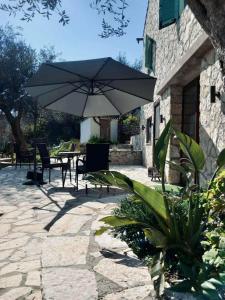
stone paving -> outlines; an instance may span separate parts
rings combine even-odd
[[[53,183],[37,187],[24,185],[26,171],[25,167],[16,170],[13,166],[0,170],[0,300],[24,299],[29,300],[91,300],[97,299],[112,300],[127,299],[131,300],[140,299],[153,299],[148,295],[153,291],[148,271],[129,249],[125,243],[118,240],[106,233],[98,237],[94,235],[95,230],[99,228],[101,224],[98,220],[109,213],[125,195],[120,190],[111,188],[108,194],[105,189],[90,189],[87,196],[81,186],[80,192],[75,192],[73,186],[66,180],[66,187],[61,189],[60,171],[53,171]],[[150,180],[147,176],[147,170],[139,166],[111,167],[137,180],[150,184]]]

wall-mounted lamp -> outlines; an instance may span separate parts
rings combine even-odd
[[[145,126],[143,124],[141,127],[142,130],[145,130]]]
[[[160,115],[160,123],[162,123],[166,120],[164,116],[163,118],[163,115]]]
[[[142,37],[140,38],[136,38],[136,40],[138,44],[144,40],[144,38]]]
[[[210,101],[211,103],[215,103],[216,101],[216,96],[219,100],[221,97],[221,96],[220,92],[216,92],[216,86],[211,86],[210,89]]]

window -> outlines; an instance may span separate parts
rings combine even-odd
[[[146,143],[151,143],[152,137],[152,117],[151,117],[147,119],[146,130]]]
[[[161,29],[170,25],[178,20],[186,4],[186,0],[160,0],[159,15],[159,29]]]
[[[157,104],[154,108],[154,145],[156,144],[160,136],[160,104]]]
[[[156,45],[155,41],[147,35],[146,34],[145,43],[145,67],[150,71],[154,72],[155,68],[155,61]]]

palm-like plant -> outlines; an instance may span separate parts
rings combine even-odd
[[[135,225],[142,229],[145,235],[153,247],[150,256],[150,271],[158,297],[162,296],[164,292],[165,282],[165,273],[172,270],[180,278],[188,280],[188,289],[198,291],[202,290],[201,283],[197,281],[197,276],[201,270],[203,261],[202,257],[204,252],[201,242],[204,238],[204,231],[207,225],[208,212],[205,205],[205,199],[204,194],[200,192],[199,182],[198,178],[200,173],[204,168],[205,160],[204,154],[200,146],[192,139],[188,136],[174,129],[170,121],[162,133],[155,147],[155,152],[154,161],[161,174],[162,180],[162,193],[141,183],[131,179],[117,172],[103,171],[89,175],[87,179],[96,184],[109,185],[118,187],[133,195],[131,201],[143,203],[149,213],[150,217],[145,220],[136,216],[129,217],[113,215],[101,219],[106,225],[95,233],[100,234],[109,229]],[[187,177],[187,185],[180,197],[174,196],[167,193],[165,181],[165,169],[166,163],[170,163],[172,167],[179,171]],[[180,149],[186,157],[181,164],[166,161],[169,144],[172,138],[176,138]],[[224,150],[217,161],[218,167],[217,172],[224,164]],[[180,211],[180,206],[185,203],[184,209]],[[196,184],[193,184],[193,178],[196,178]]]

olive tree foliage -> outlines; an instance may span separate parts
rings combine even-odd
[[[225,0],[187,0],[187,3],[198,21],[208,35],[217,53],[221,63],[221,69],[224,77],[225,75]],[[111,36],[120,36],[124,35],[129,24],[129,18],[127,15],[127,9],[129,4],[132,4],[132,0],[89,0],[91,7],[97,10],[98,14],[102,16],[102,33],[99,35],[104,38],[107,38]],[[22,13],[22,19],[29,21],[38,13],[48,18],[55,12],[59,14],[59,21],[64,25],[69,22],[69,18],[64,9],[62,9],[63,1],[61,0],[3,0],[0,8],[14,15],[18,13]]]
[[[66,13],[64,9],[62,9],[61,4],[61,0],[8,0],[4,0],[0,5],[0,9],[5,11],[9,13],[11,15],[21,14],[21,19],[25,21],[30,21],[34,18],[36,14],[42,15],[42,16],[47,18],[48,20],[52,15],[52,14],[56,12],[59,16],[59,22],[63,24],[64,25],[68,23],[69,22],[69,18]]]
[[[15,31],[10,25],[5,27],[0,27],[0,110],[5,116],[11,128],[14,139],[20,146],[21,148],[26,149],[26,143],[23,132],[21,128],[21,120],[29,114],[32,115],[34,105],[32,100],[26,92],[25,85],[27,81],[36,71],[41,62],[53,60],[56,55],[53,48],[44,48],[38,53],[24,42],[19,32]]]

